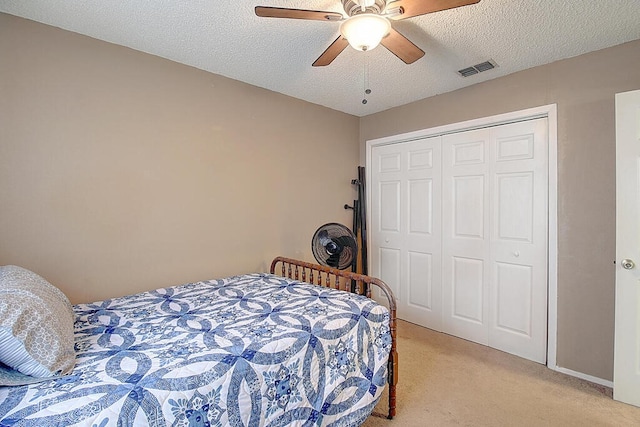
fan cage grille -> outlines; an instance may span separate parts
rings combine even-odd
[[[320,264],[334,268],[342,269],[346,269],[353,266],[357,258],[358,249],[356,241],[356,237],[352,231],[344,225],[337,223],[328,223],[318,228],[314,234],[312,241],[312,251],[315,258]]]

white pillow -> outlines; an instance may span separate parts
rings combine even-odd
[[[61,291],[33,272],[17,266],[0,266],[0,362],[8,367],[21,373],[23,378],[17,372],[7,375],[7,368],[2,369],[4,374],[0,373],[0,385],[14,385],[31,383],[38,379],[48,379],[69,373],[75,365],[74,336],[73,328],[75,316],[69,300]]]

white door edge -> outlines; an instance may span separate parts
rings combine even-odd
[[[557,370],[556,360],[557,356],[557,245],[558,241],[557,216],[557,104],[551,104],[543,106],[455,123],[366,141],[365,156],[365,167],[366,182],[371,183],[372,148],[376,146],[400,143],[440,135],[474,129],[545,117],[548,119],[549,132],[548,137],[548,207],[549,211],[548,226],[548,314],[547,337],[547,366],[551,369]],[[371,186],[366,186],[367,223],[371,225]],[[371,232],[371,227],[367,227],[368,241],[372,241]]]

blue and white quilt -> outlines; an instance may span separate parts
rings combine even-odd
[[[75,328],[76,367],[70,375],[28,386],[0,387],[0,426],[149,426],[267,426],[302,425],[358,426],[371,412],[386,385],[387,361],[391,345],[388,310],[370,299],[345,292],[307,284],[268,274],[250,274],[161,289],[131,296],[73,306],[77,317]]]

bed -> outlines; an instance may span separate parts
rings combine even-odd
[[[0,426],[28,426],[77,425],[101,427],[112,425],[188,426],[248,426],[317,425],[358,426],[368,417],[386,388],[388,392],[388,418],[395,416],[397,372],[395,301],[390,289],[379,279],[282,257],[274,259],[269,273],[250,274],[186,284],[98,302],[73,306],[73,367],[52,378],[35,378],[31,384],[0,386]],[[382,305],[371,299],[373,288],[387,300]]]

